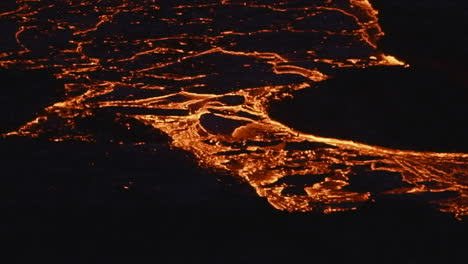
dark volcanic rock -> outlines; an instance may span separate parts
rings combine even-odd
[[[3,172],[1,178],[2,184],[9,187],[1,193],[0,207],[11,206],[65,207],[74,206],[112,206],[112,204],[120,206],[156,205],[173,206],[188,205],[208,199],[213,195],[220,195],[221,187],[216,181],[216,177],[209,177],[195,164],[194,157],[183,151],[170,149],[166,144],[151,143],[147,145],[139,146],[112,144],[103,141],[95,143],[69,141],[57,143],[44,140],[31,139],[19,137],[10,137],[0,141],[0,153],[3,158],[0,163]],[[107,129],[110,124],[104,124],[103,129]],[[112,128],[113,132],[119,133],[116,128]],[[121,135],[115,135],[119,140]],[[88,125],[93,126],[91,120]]]
[[[456,152],[468,152],[468,145],[466,119],[468,111],[464,94],[468,86],[430,69],[421,67],[404,68],[398,67],[375,67],[366,69],[339,69],[332,79],[319,83],[312,89],[305,89],[294,92],[294,98],[271,103],[269,112],[273,118],[302,131],[317,135],[358,141],[370,144],[405,149]]]
[[[115,109],[104,108],[95,110],[92,116],[87,116],[76,120],[76,130],[84,134],[88,134],[92,135],[92,138],[99,143],[123,143],[128,144],[141,143],[143,142],[149,144],[169,144],[170,140],[171,140],[169,136],[162,132],[144,124],[132,118],[126,117],[119,112],[116,113],[111,110]]]
[[[411,65],[410,69],[388,68],[345,70],[334,75],[334,79],[318,85],[317,89],[297,91],[294,99],[272,104],[270,112],[274,118],[303,131],[319,135],[354,140],[372,144],[405,149],[456,152],[468,152],[468,128],[466,120],[468,113],[465,92],[468,88],[467,67],[468,55],[468,31],[468,3],[462,0],[436,1],[375,0],[370,3],[379,11],[380,24],[386,34],[379,43],[379,48],[385,52],[405,61]]]
[[[312,186],[313,184],[324,181],[325,178],[332,175],[333,174],[309,174],[305,175],[294,175],[286,176],[271,184],[267,185],[267,187],[271,187],[280,185],[284,184],[288,185],[292,185],[304,187]]]
[[[201,125],[209,132],[215,134],[230,134],[237,128],[248,123],[249,122],[225,118],[214,114],[205,114],[201,116],[200,121]]]
[[[15,10],[16,7],[17,9],[17,5],[16,0],[2,0],[0,4],[0,12],[6,12],[10,11]]]
[[[45,107],[59,100],[63,93],[63,83],[55,79],[52,71],[44,70],[12,70],[0,69],[1,90],[0,101],[0,118],[1,122],[0,129],[0,133],[9,131],[18,128],[19,126],[32,119]]]
[[[0,53],[6,52],[10,52],[18,49],[19,47],[18,43],[16,41],[15,37],[15,33],[19,30],[16,22],[9,20],[0,18],[0,29],[2,33],[2,37],[0,39]],[[1,5],[0,7],[0,13],[1,11]]]
[[[426,63],[435,65],[444,61],[448,67],[455,69],[466,64],[468,57],[468,51],[465,46],[468,46],[468,36],[467,32],[468,24],[468,2],[461,0],[440,1],[422,0],[411,1],[401,0],[373,0],[372,4],[379,12],[379,17],[381,26],[386,33],[379,46],[390,53],[408,59],[411,64],[417,63],[422,60]]]
[[[245,99],[243,96],[235,95],[227,95],[217,99],[217,100],[227,105],[239,105],[244,103]]]
[[[350,191],[366,193],[366,192],[370,192],[374,194],[379,193],[398,188],[411,186],[411,185],[403,181],[401,174],[396,172],[380,171],[364,171],[358,170],[357,172],[349,176],[349,185],[343,188]]]
[[[229,190],[216,182],[216,176],[202,172],[187,153],[159,146],[157,152],[149,149],[106,144],[91,144],[79,142],[51,142],[17,138],[0,141],[3,191],[0,199],[2,239],[8,240],[8,246],[34,253],[48,252],[52,249],[65,254],[81,250],[78,254],[123,252],[130,255],[157,254],[157,258],[172,263],[185,263],[196,260],[201,263],[240,263],[247,259],[260,263],[300,263],[311,257],[333,263],[343,263],[347,261],[407,263],[428,263],[448,261],[452,263],[463,263],[466,243],[461,243],[467,234],[466,222],[459,222],[418,200],[409,200],[401,197],[381,198],[357,211],[327,215],[308,213],[291,213],[277,211],[245,185],[240,188],[238,183],[231,183]],[[173,255],[175,249],[190,255],[186,259]],[[296,195],[301,188],[285,190]],[[361,254],[364,247],[367,254]]]

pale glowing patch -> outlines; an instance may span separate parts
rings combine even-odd
[[[393,56],[389,55],[382,55],[383,59],[382,60],[382,64],[388,65],[399,66],[405,66],[408,65],[404,62],[399,60]]]

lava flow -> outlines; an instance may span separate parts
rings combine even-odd
[[[15,43],[13,47],[1,50],[0,65],[5,68],[35,69],[46,68],[56,72],[55,77],[65,83],[65,99],[47,107],[41,116],[5,136],[18,135],[32,137],[45,136],[54,141],[75,139],[93,141],[93,135],[81,130],[77,122],[103,109],[122,117],[131,118],[169,135],[172,146],[195,153],[201,166],[230,173],[248,183],[276,209],[292,211],[320,211],[326,213],[356,209],[364,203],[372,201],[375,195],[406,195],[423,196],[444,211],[460,216],[468,215],[468,154],[416,152],[391,149],[344,140],[320,137],[302,133],[271,119],[267,114],[268,102],[290,96],[291,90],[314,89],[314,84],[333,77],[334,69],[345,67],[408,67],[404,62],[378,51],[377,42],[383,33],[378,23],[377,12],[367,0],[316,0],[306,1],[284,0],[194,0],[190,1],[154,0],[18,0],[16,9],[4,10],[0,18],[16,22],[18,31],[11,37]]]

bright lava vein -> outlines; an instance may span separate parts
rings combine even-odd
[[[358,209],[362,204],[372,201],[375,194],[435,195],[431,200],[441,210],[459,216],[468,215],[468,154],[420,152],[385,148],[346,140],[322,137],[302,133],[270,118],[267,111],[269,102],[288,97],[293,90],[313,89],[316,84],[333,77],[333,69],[345,67],[361,68],[372,67],[409,67],[393,56],[380,52],[376,44],[383,33],[378,23],[377,12],[367,0],[266,1],[214,0],[201,1],[109,0],[17,0],[17,9],[4,12],[0,17],[17,22],[18,29],[13,37],[15,46],[0,55],[0,65],[5,68],[36,69],[44,68],[56,70],[55,77],[65,83],[65,99],[48,106],[40,116],[5,136],[20,135],[30,137],[46,136],[51,141],[77,140],[94,141],[93,135],[79,129],[79,121],[103,109],[125,118],[136,120],[171,137],[171,145],[194,153],[202,167],[223,171],[240,178],[252,186],[260,197],[265,197],[274,208],[290,211],[321,211],[325,213]],[[363,180],[392,183],[380,188],[363,185],[356,187],[351,183]]]

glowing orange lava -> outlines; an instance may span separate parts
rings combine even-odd
[[[51,129],[58,132],[49,140],[58,141],[76,139],[92,141],[93,136],[74,131],[76,120],[93,114],[96,109],[110,109],[162,131],[171,137],[173,146],[195,153],[201,166],[227,172],[242,179],[254,187],[260,197],[265,197],[276,209],[292,211],[320,210],[326,213],[355,209],[372,199],[372,191],[356,191],[348,188],[350,180],[360,174],[373,173],[378,177],[394,173],[401,177],[401,186],[384,192],[390,194],[417,194],[454,192],[453,197],[433,200],[441,210],[460,216],[468,214],[468,153],[432,153],[396,150],[349,141],[304,134],[271,119],[267,113],[268,101],[287,97],[292,90],[314,89],[314,84],[330,78],[323,70],[341,67],[408,66],[395,57],[381,53],[376,45],[383,33],[378,23],[377,12],[367,0],[331,1],[305,1],[291,5],[288,1],[253,1],[227,0],[193,1],[188,5],[178,5],[177,1],[129,0],[100,1],[94,0],[18,0],[18,9],[0,14],[18,23],[16,50],[0,54],[0,66],[7,68],[13,67],[26,69],[49,68],[59,70],[55,77],[64,81],[67,98],[46,108],[45,114],[6,135],[38,136]],[[142,109],[141,113],[129,113],[120,109]],[[332,25],[327,22],[330,16]]]

